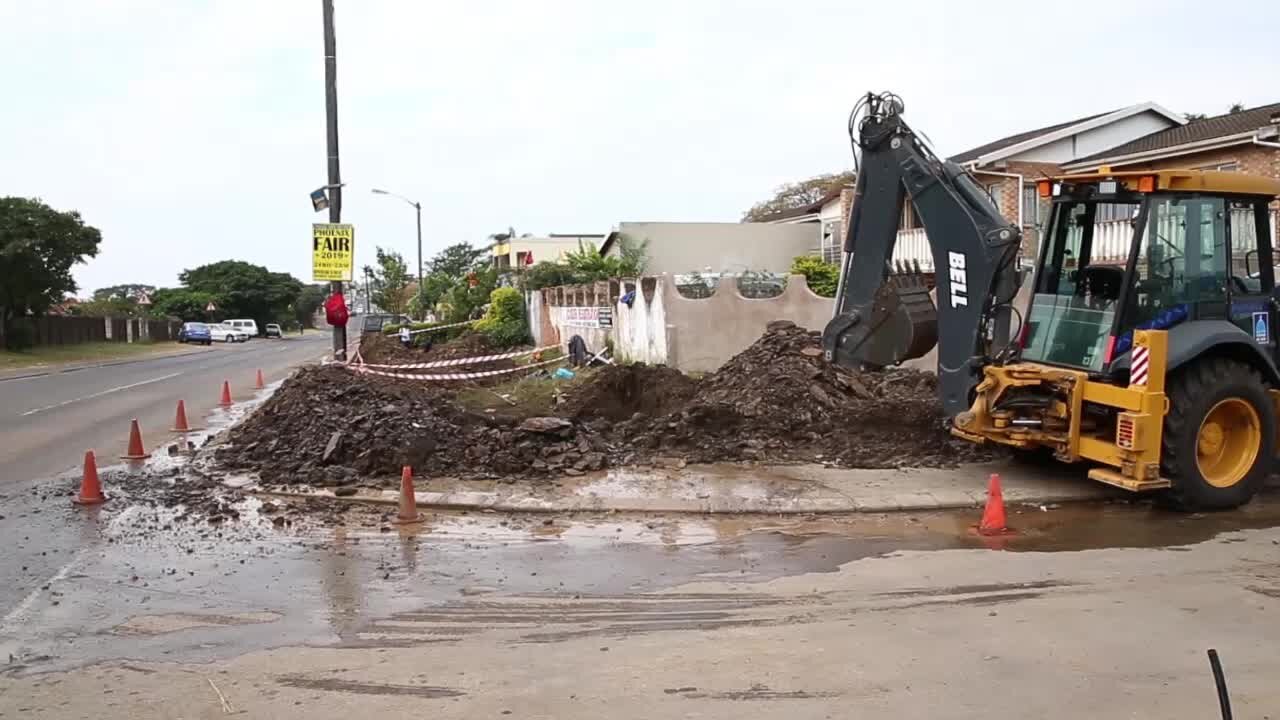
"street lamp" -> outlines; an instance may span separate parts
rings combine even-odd
[[[423,276],[422,245],[421,210],[421,204],[398,194],[381,189],[374,188],[371,193],[394,197],[400,199],[415,208],[417,221],[417,273],[418,283],[419,319],[425,318],[425,310],[423,296],[424,289]]]

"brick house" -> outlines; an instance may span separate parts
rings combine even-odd
[[[1068,172],[1093,172],[1102,166],[1118,171],[1174,169],[1195,169],[1233,171],[1280,178],[1280,102],[1232,113],[1197,120],[1145,136],[1063,164],[1062,169]]]
[[[1064,168],[1079,160],[1153,135],[1183,127],[1186,118],[1150,101],[1005,137],[952,156],[950,160],[970,170],[996,203],[1004,217],[1019,224],[1024,231],[1023,257],[1033,257],[1042,225],[1047,219],[1047,208],[1040,202],[1035,189],[1036,180],[1048,175],[1062,174]]]

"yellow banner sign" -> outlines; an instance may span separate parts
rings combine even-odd
[[[313,225],[313,281],[351,281],[353,277],[354,253],[354,226],[349,224],[338,224],[318,223]]]

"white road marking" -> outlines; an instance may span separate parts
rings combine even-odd
[[[11,611],[0,620],[0,628],[6,635],[10,634],[16,621],[24,620],[27,612],[35,601],[42,595],[43,589],[66,578],[81,561],[89,548],[82,548],[63,566],[52,576],[42,584],[32,591]]]
[[[21,413],[23,417],[69,405],[75,403],[97,398],[109,394],[149,384],[173,378],[185,373],[181,371],[163,376],[130,384],[112,388],[44,407],[37,408]]]

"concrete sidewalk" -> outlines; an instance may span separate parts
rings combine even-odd
[[[861,470],[805,465],[777,466],[697,465],[676,469],[618,469],[555,481],[520,481],[512,483],[418,479],[415,485],[417,502],[425,507],[525,512],[607,512],[796,514],[913,511],[977,507],[984,503],[989,475],[997,471],[1001,476],[1006,503],[1035,505],[1132,496],[1086,478],[1085,466],[1028,467],[1010,461],[945,469]],[[348,499],[358,502],[398,503],[398,492],[387,490],[362,490]],[[263,486],[260,493],[284,496],[333,496],[333,491]]]

